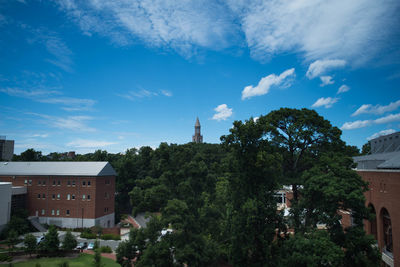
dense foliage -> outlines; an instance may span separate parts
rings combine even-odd
[[[135,266],[216,266],[223,262],[239,266],[376,266],[379,262],[379,251],[373,246],[374,240],[364,232],[362,222],[370,216],[364,205],[365,199],[363,194],[367,189],[367,185],[352,168],[353,164],[351,157],[360,154],[356,147],[347,146],[341,139],[341,131],[314,111],[306,109],[301,110],[284,108],[259,117],[258,120],[235,121],[228,135],[221,137],[222,144],[200,144],[190,143],[182,145],[161,143],[157,150],[147,147],[127,150],[125,154],[111,154],[103,151],[77,156],[73,160],[109,161],[118,173],[116,184],[116,210],[120,212],[146,212],[152,217],[146,228],[131,230],[129,241],[123,241],[117,249],[117,261],[123,266],[130,266],[135,258]],[[277,206],[274,194],[285,185],[291,185],[294,195],[289,216],[277,211]],[[351,214],[353,224],[345,229],[340,222],[343,213]],[[41,160],[59,160],[59,155],[53,153],[48,156],[42,156]],[[321,225],[326,230],[316,230]]]

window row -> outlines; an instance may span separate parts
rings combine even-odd
[[[54,215],[59,216],[60,214],[60,210],[58,209],[56,210],[52,209],[51,211],[51,215]],[[42,209],[41,214],[41,215],[45,215],[45,209]],[[69,216],[70,214],[70,210],[66,210],[66,215]]]
[[[75,194],[67,194],[67,200],[75,200]],[[83,194],[82,196],[82,200],[91,200],[91,196],[89,194],[87,195]],[[55,199],[60,200],[61,196],[60,194],[52,194],[52,198],[53,200]],[[46,194],[38,194],[37,197],[39,199],[46,199]]]
[[[52,180],[52,185],[55,186],[60,186],[62,183],[62,181],[60,180]],[[68,180],[67,182],[67,186],[76,186],[76,181],[74,180]],[[38,180],[37,183],[38,186],[46,186],[46,180]],[[91,181],[82,181],[82,186],[91,186]],[[25,185],[32,185],[32,180],[27,180],[27,178],[24,182]]]

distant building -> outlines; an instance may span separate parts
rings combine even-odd
[[[202,143],[203,141],[203,136],[201,134],[200,128],[201,130],[201,128],[198,117],[197,116],[196,122],[194,128],[195,126],[195,133],[192,137],[192,142],[198,143]]]
[[[12,183],[13,188],[12,195],[15,190],[15,205],[19,205],[18,202],[25,202],[30,217],[36,217],[40,223],[53,224],[62,227],[72,228],[91,227],[96,225],[105,228],[114,227],[114,214],[115,180],[116,172],[108,162],[0,162],[0,182],[7,182]],[[26,199],[22,196],[16,186],[23,187],[26,191]]]
[[[4,136],[0,136],[0,160],[10,161],[12,159],[14,152],[14,140],[6,140],[6,137]]]
[[[365,221],[365,229],[367,233],[373,235],[377,241],[378,246],[382,253],[383,266],[400,266],[400,153],[399,149],[400,141],[400,132],[384,136],[370,140],[371,148],[371,154],[369,155],[354,157],[354,161],[357,165],[356,171],[364,180],[369,183],[369,191],[365,192],[366,204],[374,214],[376,218],[371,222]]]

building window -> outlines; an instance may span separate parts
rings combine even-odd
[[[105,180],[105,184],[108,185],[110,185],[110,180]]]
[[[82,181],[82,186],[85,186],[86,184],[86,182],[84,181]]]
[[[70,200],[70,194],[67,194],[67,200]]]
[[[26,186],[28,184],[28,180],[25,180],[24,183]]]
[[[75,196],[76,195],[72,194],[72,200],[75,200]]]
[[[41,185],[41,180],[38,180],[38,185]]]
[[[44,180],[42,183],[43,186],[46,185],[46,181]]]
[[[41,214],[44,215],[45,215],[45,211],[46,210],[42,209]]]
[[[85,200],[85,194],[82,195],[82,200]]]
[[[42,194],[42,198],[45,199],[46,197],[46,195],[44,194]]]
[[[60,186],[61,184],[60,180],[59,179],[57,185]]]
[[[91,185],[91,181],[88,181],[87,184],[89,187]]]
[[[60,198],[60,194],[57,194],[57,200],[61,199]]]
[[[87,194],[87,200],[90,200],[91,199],[89,194],[88,196]]]
[[[28,183],[30,185],[32,185],[32,180],[29,180]]]
[[[51,212],[51,215],[55,215],[54,210],[54,208]]]
[[[108,212],[109,208],[107,207],[103,209],[105,210],[104,211],[105,213]]]
[[[68,215],[70,215],[70,211],[68,210],[66,210],[66,215],[70,216]]]
[[[52,198],[54,201],[55,197],[55,194],[52,194]]]
[[[57,185],[56,184],[56,181],[54,179],[53,181],[53,186]]]
[[[59,209],[57,209],[56,214],[58,217],[59,215]]]
[[[108,192],[105,192],[105,197],[104,195],[105,199],[107,199],[109,198],[109,196]]]
[[[75,181],[72,181],[72,186],[75,186]]]
[[[41,197],[41,194],[38,194],[38,199],[42,198]]]
[[[70,186],[71,184],[70,180],[67,181],[67,186]]]

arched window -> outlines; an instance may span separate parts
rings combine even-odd
[[[384,250],[391,253],[393,252],[393,247],[392,230],[392,226],[390,216],[388,212],[384,207],[381,212],[381,217],[383,229],[383,236],[384,246]]]

